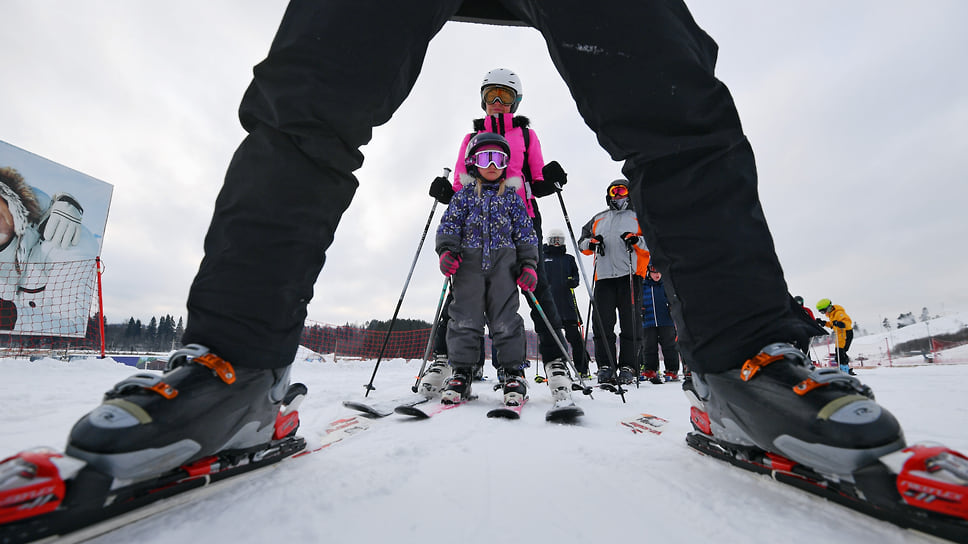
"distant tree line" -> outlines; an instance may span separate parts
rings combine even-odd
[[[175,318],[169,314],[159,318],[153,316],[145,326],[140,319],[130,318],[125,322],[117,324],[105,324],[104,338],[106,350],[111,351],[166,352],[181,346],[181,338],[184,332],[183,318],[179,317],[176,322]]]

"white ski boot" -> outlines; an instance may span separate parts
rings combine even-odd
[[[418,388],[418,392],[431,397],[436,397],[440,392],[447,380],[451,376],[452,371],[448,363],[448,359],[447,355],[437,355],[435,359],[425,371],[419,382]]]
[[[573,401],[571,393],[572,389],[573,381],[566,364],[562,359],[556,359],[549,362],[545,363],[545,369],[548,385],[551,391],[552,396],[556,403]]]

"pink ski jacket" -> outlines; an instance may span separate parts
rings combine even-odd
[[[501,114],[474,121],[476,132],[467,134],[460,145],[453,184],[454,191],[458,191],[471,180],[464,164],[464,157],[469,140],[475,134],[481,132],[493,132],[503,135],[509,142],[511,153],[506,178],[519,177],[525,181],[517,190],[517,194],[523,199],[529,217],[534,218],[533,193],[530,185],[543,180],[542,170],[544,163],[540,143],[535,132],[528,127],[529,123],[527,117],[510,114]],[[530,177],[525,174],[525,131],[528,131],[528,140],[527,152]]]

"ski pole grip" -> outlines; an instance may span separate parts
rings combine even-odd
[[[452,171],[450,168],[445,167],[443,170],[443,177],[448,180]]]

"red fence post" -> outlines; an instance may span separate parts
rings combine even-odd
[[[98,303],[100,342],[100,357],[101,359],[105,358],[104,318],[103,308],[102,275],[103,270],[102,265],[102,261],[98,255],[96,258],[97,286],[98,292]]]

